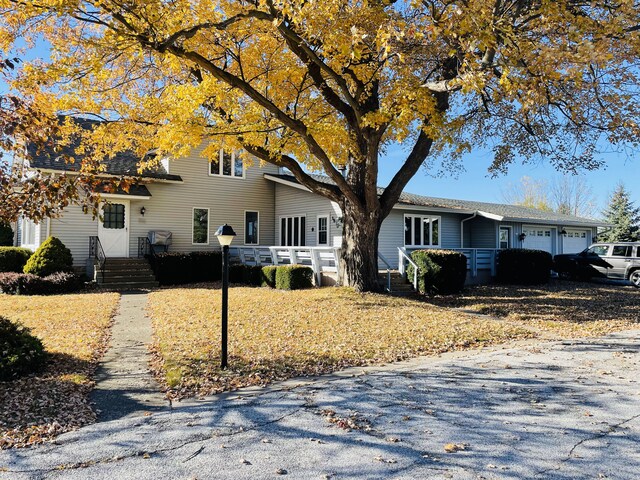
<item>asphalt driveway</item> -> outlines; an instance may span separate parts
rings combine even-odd
[[[545,343],[523,343],[514,348],[447,354],[437,358],[425,358],[381,368],[354,369],[313,382],[290,381],[265,389],[253,389],[205,400],[179,404],[170,410],[96,424],[59,437],[56,443],[29,449],[0,452],[0,478],[144,479],[273,478],[470,478],[640,478],[640,329],[596,339]]]

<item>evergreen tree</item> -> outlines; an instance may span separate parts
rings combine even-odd
[[[637,208],[630,199],[629,193],[623,183],[619,183],[611,196],[607,207],[603,213],[606,221],[612,224],[612,228],[598,235],[598,240],[604,242],[627,241],[636,241],[640,240],[640,208]]]

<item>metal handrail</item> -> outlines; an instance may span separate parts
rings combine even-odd
[[[398,247],[399,255],[399,261],[400,271],[406,279],[406,271],[404,267],[404,260],[408,261],[414,268],[413,281],[412,283],[415,290],[418,291],[418,271],[419,269],[417,264],[407,255],[406,250],[402,247]]]
[[[386,272],[387,276],[387,289],[386,287],[387,292],[391,292],[391,266],[387,259],[384,256],[384,255],[379,252],[378,253],[378,258],[384,263],[387,268]]]
[[[98,266],[104,281],[104,273],[107,257],[102,246],[98,236],[90,236],[89,254],[90,258],[94,258],[97,262],[97,266]]]
[[[138,258],[142,258],[149,254],[155,257],[155,251],[148,237],[138,237]]]

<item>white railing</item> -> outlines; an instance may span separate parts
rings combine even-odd
[[[314,273],[317,285],[321,285],[322,273],[327,272],[334,273],[339,276],[339,272],[338,263],[340,248],[334,247],[321,247],[255,246],[231,246],[230,250],[231,262],[235,261],[248,265],[285,265],[292,264],[305,265],[311,267]],[[337,278],[338,284],[341,278]]]
[[[416,263],[410,258],[410,254],[408,253],[406,248],[402,247],[398,247],[399,257],[398,259],[399,271],[406,280],[406,262],[413,266],[413,281],[411,282],[415,290],[418,291],[418,271],[419,269]]]
[[[446,249],[463,253],[467,259],[467,269],[472,277],[476,277],[479,271],[490,271],[493,277],[496,273],[496,255],[499,249],[463,248],[465,249],[454,248]],[[422,248],[408,249],[404,247],[399,247],[399,272],[406,276],[406,264],[409,260],[415,267],[415,263],[410,258],[411,251],[423,249]],[[414,271],[416,270],[414,266]]]

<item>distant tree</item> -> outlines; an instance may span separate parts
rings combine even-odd
[[[640,238],[640,208],[636,207],[630,199],[630,195],[623,183],[619,183],[611,196],[607,207],[603,213],[605,220],[613,225],[611,229],[603,232],[598,235],[598,240],[603,242],[626,241],[638,241]]]
[[[523,176],[518,184],[510,184],[507,188],[502,191],[503,200],[508,204],[517,205],[548,211],[553,209],[549,199],[547,182],[543,180],[537,180],[527,176]]]

